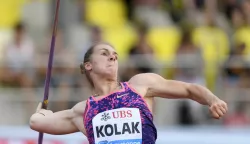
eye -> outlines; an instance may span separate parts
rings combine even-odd
[[[102,52],[101,56],[102,55],[107,56],[108,55],[107,52]]]
[[[116,60],[118,60],[118,56],[116,54],[115,56]]]

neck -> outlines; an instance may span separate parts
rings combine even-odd
[[[116,79],[114,80],[106,79],[98,77],[92,77],[93,82],[94,86],[94,95],[98,95],[98,96],[102,95],[106,95],[109,94],[114,91],[120,88],[119,85],[118,81]]]

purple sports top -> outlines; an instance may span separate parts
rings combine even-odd
[[[98,100],[93,96],[89,97],[87,101],[86,106],[83,117],[84,117],[84,123],[86,131],[89,144],[125,144],[129,143],[134,144],[155,144],[157,137],[157,131],[155,126],[153,122],[153,116],[146,103],[140,94],[139,94],[130,86],[128,82],[121,82],[122,89],[114,92]]]

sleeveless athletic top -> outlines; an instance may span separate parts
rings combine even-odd
[[[155,144],[157,136],[157,131],[153,122],[153,116],[144,100],[127,82],[122,82],[122,89],[114,92],[106,96],[99,100],[97,100],[92,95],[87,101],[86,108],[84,112],[84,123],[88,138],[89,144]]]

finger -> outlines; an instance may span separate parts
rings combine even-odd
[[[224,105],[224,107],[226,110],[227,111],[228,111],[228,107],[226,102]]]
[[[40,101],[37,107],[36,112],[39,112],[40,111],[42,107],[42,103]]]
[[[220,117],[224,115],[222,111],[218,106],[216,109],[216,112]]]
[[[220,117],[219,114],[214,111],[212,114],[213,117],[217,119],[221,118]]]
[[[210,112],[213,117],[214,118],[218,119],[219,117],[219,116],[215,110],[213,109],[215,108],[210,108]]]
[[[224,115],[227,111],[228,109],[227,106],[227,105],[224,101],[220,106],[221,109]]]
[[[223,107],[221,107],[220,109],[224,115],[225,113],[226,115],[226,109]]]

